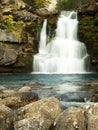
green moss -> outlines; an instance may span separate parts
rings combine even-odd
[[[30,5],[34,8],[37,9],[42,8],[46,6],[50,3],[49,0],[25,0],[23,1]]]
[[[9,31],[15,30],[15,27],[13,21],[13,16],[11,15],[7,15],[9,16],[4,17],[2,27],[3,25],[3,28]]]

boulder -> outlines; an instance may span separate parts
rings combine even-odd
[[[61,113],[56,119],[54,123],[54,130],[86,130],[85,123],[84,112],[85,111],[80,108],[71,107]]]
[[[96,104],[91,105],[93,104],[88,105],[84,105],[79,108],[73,107],[71,107],[63,111],[56,119],[53,126],[53,130],[97,130],[98,128],[98,103],[94,103]]]
[[[39,99],[37,94],[33,92],[9,92],[11,93],[7,92],[6,93],[2,93],[0,96],[2,99],[1,103],[11,108],[15,108],[15,109],[28,104],[32,102],[37,101]]]
[[[18,54],[16,50],[12,49],[0,49],[0,66],[6,66],[14,64],[17,60],[18,56]]]
[[[13,126],[13,113],[11,109],[1,104],[0,105],[0,130],[11,130]]]
[[[95,104],[87,108],[86,113],[87,126],[88,124],[87,129],[88,130],[98,130],[98,103]]]
[[[31,87],[27,86],[25,86],[21,87],[18,91],[19,92],[31,92],[32,91]]]
[[[48,98],[46,98],[35,102],[25,106],[19,109],[18,110],[17,119],[15,120],[17,120],[14,124],[15,130],[31,130],[29,129],[38,130],[49,130],[49,129],[53,123],[56,118],[62,111],[60,104],[60,103],[56,98],[52,97]]]

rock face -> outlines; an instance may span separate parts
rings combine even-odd
[[[16,53],[17,51],[17,58],[12,59],[8,53],[8,50],[7,52],[9,60],[5,63],[4,59],[3,61],[0,61],[0,71],[1,73],[8,72],[14,73],[19,72],[17,73],[27,72],[31,72],[32,70],[32,62],[33,60],[32,55],[36,53],[38,50],[39,36],[41,28],[42,23],[44,18],[58,13],[58,12],[56,9],[57,0],[52,0],[54,1],[48,0],[33,0],[29,1],[25,0],[0,0],[0,18],[1,16],[0,23],[0,50],[14,49]],[[4,53],[0,52],[0,56],[1,55]],[[1,60],[3,58],[1,57],[0,57]],[[5,64],[6,64],[8,65],[6,66]]]
[[[98,71],[98,25],[96,23],[98,20],[97,21],[98,17],[98,5],[97,1],[93,0],[91,1],[87,4],[85,4],[79,7],[81,8],[78,8],[79,12],[79,34],[80,40],[86,44],[89,55],[90,53],[91,63],[91,70],[94,71]]]
[[[0,30],[0,41],[7,42],[17,42],[15,43],[19,42],[17,38],[16,39],[15,35],[9,32],[6,32],[2,30]]]

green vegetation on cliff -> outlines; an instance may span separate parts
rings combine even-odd
[[[42,8],[48,5],[49,4],[49,0],[25,0],[23,1],[30,5],[34,8],[37,9]]]

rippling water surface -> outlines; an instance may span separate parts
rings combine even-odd
[[[0,85],[11,86],[15,85],[16,86],[22,85],[28,83],[36,82],[47,85],[52,86],[60,85],[64,84],[69,85],[76,85],[85,83],[90,82],[97,80],[98,80],[98,73],[90,73],[88,74],[4,74],[0,75]]]
[[[0,75],[0,85],[4,85],[5,87],[12,88],[20,87],[24,85],[28,85],[28,84],[32,86],[32,91],[37,93],[40,98],[51,97],[49,96],[54,96],[59,99],[60,99],[62,105],[64,109],[71,106],[77,106],[77,107],[82,105],[86,103],[92,103],[91,100],[90,100],[93,94],[93,92],[98,92],[98,73],[90,73],[86,74],[4,74]]]

